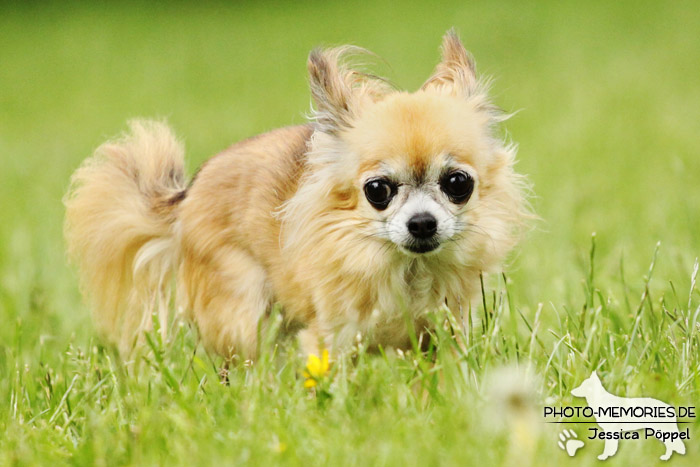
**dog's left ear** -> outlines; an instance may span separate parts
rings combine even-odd
[[[474,93],[477,87],[477,82],[475,66],[474,62],[463,45],[454,29],[450,29],[443,37],[441,49],[442,60],[437,66],[432,76],[425,82],[421,88],[422,90],[432,89],[452,95],[466,97]]]

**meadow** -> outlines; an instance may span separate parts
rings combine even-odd
[[[0,465],[268,465],[597,465],[604,441],[585,439],[588,424],[572,425],[586,445],[571,459],[556,445],[563,425],[544,423],[542,406],[583,406],[570,392],[596,368],[606,388],[617,395],[653,397],[675,405],[700,405],[700,296],[696,284],[700,239],[700,158],[698,151],[700,92],[700,9],[697,2],[443,2],[380,2],[187,2],[0,3],[0,457]],[[294,342],[265,335],[263,358],[230,370],[228,386],[220,381],[221,362],[199,347],[193,328],[176,322],[167,341],[153,333],[139,356],[125,363],[97,337],[79,292],[76,272],[66,261],[62,236],[63,198],[71,174],[98,144],[124,130],[129,117],[166,117],[186,143],[190,175],[206,159],[235,141],[275,127],[304,122],[310,103],[306,80],[306,55],[314,46],[352,43],[382,56],[377,71],[405,89],[414,90],[432,73],[442,33],[454,25],[484,75],[492,76],[494,102],[515,116],[504,124],[503,133],[519,145],[519,169],[533,184],[532,206],[540,217],[511,258],[504,275],[487,278],[474,320],[463,326],[442,310],[435,311],[437,345],[427,352],[369,354],[360,340],[353,355],[337,359],[315,388],[304,388],[305,356],[300,356]],[[624,440],[609,465],[653,465],[664,451],[661,442]],[[700,464],[700,422],[690,421],[686,455],[673,455],[672,465]]]

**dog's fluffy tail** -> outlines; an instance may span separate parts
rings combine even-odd
[[[177,218],[178,205],[186,193],[183,147],[166,124],[152,121],[134,121],[129,123],[130,131],[119,139],[105,143],[72,176],[70,188],[64,200],[66,211],[65,233],[69,256],[78,265],[82,289],[90,304],[98,329],[124,353],[130,352],[141,331],[149,329],[156,313],[162,333],[167,329],[168,313],[172,296],[171,286],[179,261],[179,240]]]

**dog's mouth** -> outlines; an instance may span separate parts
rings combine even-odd
[[[403,248],[412,253],[419,254],[423,254],[431,252],[437,250],[440,245],[439,241],[435,239],[428,240],[415,240],[403,245]]]

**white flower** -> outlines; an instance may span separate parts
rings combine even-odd
[[[542,423],[539,415],[538,379],[530,369],[513,365],[493,369],[487,372],[483,380],[482,389],[485,405],[483,413],[483,423],[486,429],[506,434],[510,441],[508,456],[511,460],[518,460],[518,465],[530,465]]]

